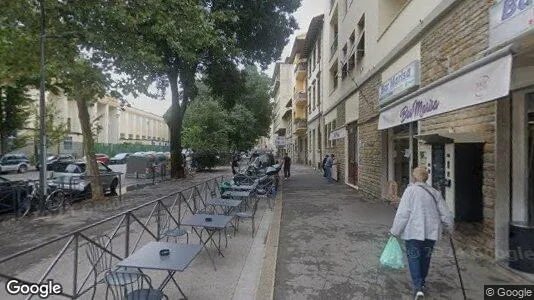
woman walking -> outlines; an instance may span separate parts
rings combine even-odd
[[[448,208],[440,192],[425,183],[428,178],[428,171],[423,167],[419,167],[414,169],[413,173],[414,183],[409,185],[404,192],[399,205],[390,233],[395,236],[400,238],[405,241],[407,257],[414,291],[415,299],[424,298],[425,282],[429,268],[433,246],[440,236],[443,226],[451,235],[454,227],[454,220],[452,214]]]

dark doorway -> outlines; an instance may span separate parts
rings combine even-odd
[[[444,144],[432,144],[432,168],[431,172],[432,176],[432,186],[441,192],[443,197],[445,198],[445,180],[446,182],[445,173],[445,148]]]
[[[357,145],[358,141],[357,130],[357,123],[352,123],[347,126],[348,136],[348,182],[351,184],[356,185],[358,181],[358,152],[357,154],[358,149]]]
[[[483,144],[468,143],[464,144],[455,144],[455,219],[459,221],[466,221],[477,222],[482,221],[483,215],[483,197],[482,193],[483,173]]]

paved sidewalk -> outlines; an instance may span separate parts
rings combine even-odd
[[[386,205],[367,200],[356,191],[342,184],[327,184],[322,175],[308,167],[294,165],[291,179],[284,182],[283,191],[283,203],[274,295],[274,299],[408,299],[412,298],[408,270],[397,271],[381,269],[378,258],[388,238],[388,232],[394,216],[395,209]],[[427,299],[462,299],[460,286],[449,243],[445,239],[439,241],[434,252],[429,275],[427,279],[428,290]],[[489,261],[473,260],[460,252],[459,257],[463,277],[469,299],[483,299],[483,284],[517,284],[526,283],[503,268]]]

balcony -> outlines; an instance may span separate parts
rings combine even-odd
[[[295,100],[295,104],[300,105],[306,105],[307,101],[307,94],[308,93],[300,91],[302,92],[295,92],[294,98]]]
[[[307,133],[307,120],[302,118],[295,118],[293,122],[293,134],[294,134],[300,137],[303,136],[305,136]]]
[[[294,72],[295,74],[296,79],[300,81],[305,79],[307,74],[307,60],[303,59],[296,64]]]
[[[331,60],[333,56],[335,55],[333,54],[336,54],[338,46],[338,35],[336,34],[334,38],[334,40],[330,48],[330,58]]]
[[[282,116],[282,119],[286,120],[290,118],[291,116],[292,109],[290,108],[286,109],[286,110]]]

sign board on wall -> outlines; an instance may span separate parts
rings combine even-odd
[[[490,8],[489,41],[489,47],[492,48],[502,44],[530,31],[534,31],[534,1],[530,0],[501,0]]]
[[[276,136],[275,143],[276,146],[281,147],[285,146],[286,144],[286,140],[285,136]]]
[[[379,101],[380,107],[390,102],[395,99],[407,94],[413,91],[419,87],[420,83],[420,61],[416,60],[411,63],[398,72],[393,76],[385,81],[379,88]]]
[[[341,127],[343,128],[340,128],[331,132],[329,136],[329,140],[334,140],[344,138],[347,136],[347,131],[345,127]]]
[[[426,118],[432,116],[462,108],[486,102],[509,95],[512,61],[512,56],[508,55],[468,72],[408,99],[380,113],[378,128],[384,129]]]

